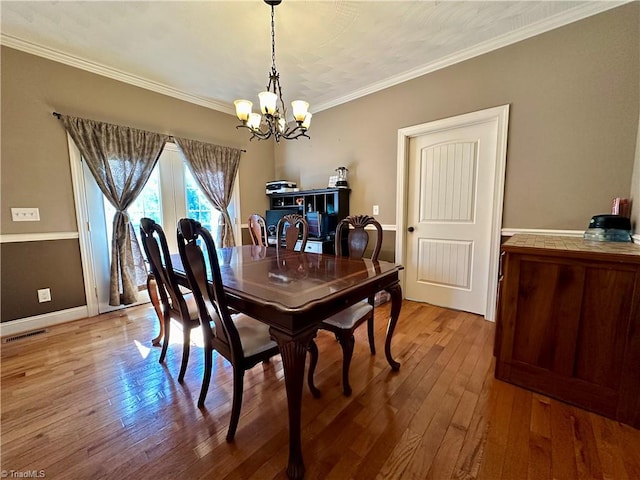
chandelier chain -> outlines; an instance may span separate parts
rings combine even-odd
[[[272,66],[275,71],[275,69],[275,37],[275,29],[274,10],[275,10],[273,5],[271,5],[271,26],[272,48]]]

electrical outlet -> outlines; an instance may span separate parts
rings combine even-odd
[[[46,289],[41,289],[37,290],[38,298],[39,303],[48,302],[52,300],[51,295],[50,288],[44,288]]]
[[[373,205],[373,215],[379,215],[379,205]]]
[[[12,221],[40,221],[39,212],[39,208],[11,208],[12,216]]]

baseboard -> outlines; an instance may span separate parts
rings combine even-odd
[[[528,229],[508,228],[504,228],[500,231],[502,236],[512,236],[516,234],[548,235],[557,236],[582,237],[584,233],[584,230],[562,230],[540,229]]]
[[[48,327],[59,324],[84,318],[88,316],[87,305],[63,310],[35,316],[22,318],[6,322],[0,323],[0,337],[4,337],[18,334]]]

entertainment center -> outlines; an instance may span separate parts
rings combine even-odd
[[[269,201],[269,209],[266,213],[265,218],[270,236],[275,236],[275,226],[280,218],[286,214],[294,212],[304,216],[310,225],[310,234],[305,251],[317,253],[334,253],[334,238],[336,225],[343,219],[349,215],[349,198],[350,188],[327,188],[293,192],[267,194]]]

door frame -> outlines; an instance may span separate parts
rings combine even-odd
[[[456,128],[497,120],[496,167],[494,181],[494,189],[495,195],[492,210],[490,249],[489,277],[487,287],[487,306],[484,318],[495,322],[498,279],[505,178],[509,111],[509,104],[504,105],[399,129],[397,144],[397,187],[396,222],[395,263],[402,264],[406,263],[407,222],[408,198],[409,142],[411,138]],[[404,269],[401,273],[401,283],[406,282]]]
[[[93,259],[93,250],[91,242],[90,231],[89,214],[86,199],[86,189],[82,169],[82,157],[79,150],[69,134],[67,133],[68,148],[73,190],[76,217],[79,236],[79,242],[82,268],[84,279],[84,285],[87,307],[87,315],[91,317],[99,314],[99,306]]]

